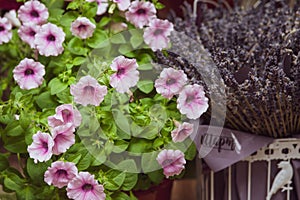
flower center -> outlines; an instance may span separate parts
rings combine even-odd
[[[85,29],[86,27],[86,25],[82,24],[81,23],[78,27],[79,30]]]
[[[35,10],[32,10],[30,13],[31,16],[37,18],[39,17],[39,13]]]
[[[190,102],[194,101],[195,97],[192,95],[188,95],[185,101],[187,104],[192,103]]]
[[[88,86],[90,85],[84,87],[84,92],[88,94],[93,95],[95,91],[95,88],[92,86]]]
[[[57,170],[55,174],[59,176],[64,175],[66,176],[67,174],[66,170],[62,169],[58,169],[60,170]]]
[[[82,190],[86,192],[93,190],[93,186],[90,184],[85,184],[82,186]]]
[[[27,76],[35,74],[33,73],[35,72],[31,69],[26,69],[24,73],[26,77]]]
[[[48,143],[46,142],[42,142],[42,146],[45,150],[46,153],[48,150]]]
[[[135,12],[139,15],[145,15],[146,14],[146,10],[142,8],[139,9]]]
[[[169,78],[168,80],[167,78],[166,85],[171,85],[177,82],[176,81],[176,80],[172,78]]]
[[[68,122],[71,116],[72,115],[70,111],[66,109],[65,108],[62,112],[63,120]]]
[[[161,35],[164,31],[161,29],[156,29],[153,34],[155,35],[153,36]]]
[[[163,161],[162,164],[163,167],[170,165],[173,161],[172,159],[167,159]]]
[[[54,39],[56,39],[54,35],[51,34],[47,36],[47,40],[52,42],[56,40]]]
[[[125,69],[124,68],[120,68],[119,70],[118,68],[117,75],[118,77],[124,74],[125,73]]]
[[[31,36],[35,36],[36,32],[32,30],[29,32],[30,37]]]
[[[4,31],[6,29],[2,26],[0,26],[0,32]]]

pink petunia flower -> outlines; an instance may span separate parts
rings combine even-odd
[[[42,78],[45,74],[45,66],[38,62],[36,62],[32,59],[25,58],[17,65],[13,71],[13,76],[16,82],[17,82],[21,89],[25,89],[28,90],[39,87],[42,83],[44,79]]]
[[[129,91],[129,88],[135,86],[137,83],[139,79],[139,71],[137,70],[138,66],[136,60],[134,59],[128,59],[123,56],[117,56],[112,62],[111,66],[110,66],[112,70],[116,71],[116,73],[112,74],[110,77],[110,85],[114,88],[120,93],[124,93]]]
[[[103,14],[107,11],[108,5],[108,0],[86,0],[88,2],[93,2],[97,1],[96,2],[98,6],[96,14],[98,15],[102,15]]]
[[[76,108],[75,110],[71,104],[64,104],[59,106],[58,106],[55,111],[56,111],[56,114],[48,117],[48,125],[53,128],[59,126],[64,125],[68,123],[71,123],[75,128],[79,126],[80,126],[82,118],[80,113]]]
[[[63,31],[63,29],[51,23],[47,23],[47,24],[42,25],[38,32],[36,33],[34,42],[36,46],[37,49],[41,55],[48,56],[56,56],[62,53],[64,49],[62,45],[65,39],[65,34]]]
[[[131,1],[130,3],[130,0],[113,0],[114,3],[116,3],[119,10],[124,11],[128,9],[130,5]]]
[[[37,33],[40,27],[41,26],[30,23],[25,23],[27,24],[23,24],[18,30],[18,33],[22,41],[23,41],[30,45],[30,46],[33,50],[35,48],[35,44],[34,42],[36,33]]]
[[[146,25],[148,25],[151,20],[151,19],[156,18],[156,10],[154,4],[153,4],[149,2],[141,1],[135,0],[137,1],[132,2],[128,10],[125,14],[126,19],[138,28],[142,28]]]
[[[75,142],[75,135],[72,133],[74,133],[75,129],[72,123],[69,123],[65,125],[58,126],[51,130],[51,133],[54,141],[54,145],[52,151],[54,155],[58,155],[67,151]]]
[[[173,142],[181,142],[183,141],[189,136],[193,133],[193,124],[187,123],[188,122],[184,122],[181,124],[176,124],[177,126],[177,128],[172,131],[171,134]]]
[[[101,105],[100,104],[104,99],[104,97],[107,93],[107,87],[105,86],[100,85],[96,79],[88,75],[83,77],[82,77],[77,84],[74,84],[69,87],[71,87],[70,92],[74,97],[74,101],[79,104],[83,104],[81,105],[86,106],[89,104],[97,106]]]
[[[73,35],[78,37],[82,39],[85,39],[91,37],[93,34],[94,30],[96,27],[88,18],[84,17],[78,17],[73,23],[72,21],[71,27],[70,29]]]
[[[182,91],[179,94],[179,96],[177,100],[177,107],[180,112],[180,113],[185,114],[190,119],[196,119],[200,117],[208,108],[208,98],[205,97],[205,93],[202,86],[198,85],[199,84],[195,84],[193,85],[189,85],[184,87]]]
[[[49,185],[53,185],[59,188],[61,188],[67,185],[72,179],[76,177],[78,173],[78,169],[76,167],[74,163],[70,162],[56,161],[51,164],[51,167],[48,167],[47,171],[44,174],[44,181]]]
[[[183,152],[182,152],[179,150],[171,150],[163,149],[158,155],[156,159],[161,166],[162,166],[164,175],[167,177],[165,178],[169,178],[170,176],[179,175],[185,167],[184,166],[186,162]]]
[[[160,50],[164,49],[162,48],[167,48],[169,43],[169,39],[168,37],[174,29],[173,26],[174,25],[167,20],[155,19],[153,19],[145,30],[143,37],[146,44],[148,44],[153,51]]]
[[[21,25],[21,23],[18,18],[16,14],[16,11],[14,10],[10,10],[10,11],[5,13],[4,17],[8,19],[8,20],[12,25],[16,27],[20,27]]]
[[[52,149],[54,145],[54,142],[50,134],[45,133],[38,131],[37,133],[33,135],[33,143],[29,146],[28,146],[27,150],[29,153],[30,158],[33,158],[35,163],[37,163],[37,161],[41,162],[50,160],[50,159],[52,155]]]
[[[19,8],[18,12],[18,16],[20,20],[24,23],[28,23],[29,22],[37,24],[42,24],[46,22],[49,16],[48,10],[45,5],[36,0],[31,0],[33,1],[28,1],[23,5]]]
[[[176,70],[172,68],[164,68],[160,74],[160,76],[155,82],[155,87],[157,92],[166,98],[171,99],[173,96],[174,95],[178,94],[186,83],[187,81],[187,75],[181,70]]]
[[[104,192],[104,187],[100,184],[94,178],[94,176],[87,172],[79,172],[78,176],[74,178],[71,182],[68,183],[67,188],[67,196],[72,199],[81,200],[105,200],[106,196]]]
[[[4,43],[8,43],[12,38],[12,33],[11,28],[12,30],[12,25],[7,18],[1,18],[0,16],[0,45]]]

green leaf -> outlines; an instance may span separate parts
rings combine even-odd
[[[54,101],[53,96],[52,96],[50,91],[45,91],[47,92],[42,93],[36,98],[36,102],[38,106],[42,109],[47,108],[51,108],[56,107],[57,103]]]
[[[87,45],[92,48],[101,48],[106,47],[110,45],[108,38],[108,37],[105,31],[101,30],[100,31],[99,29],[95,31],[92,37],[87,39]]]
[[[125,172],[121,172],[116,170],[109,170],[108,172],[107,170],[106,176],[107,180],[104,184],[104,185],[106,189],[114,191],[119,189],[124,182],[126,175],[126,173]]]
[[[29,186],[26,186],[25,188],[21,190],[16,192],[17,194],[18,200],[31,200],[36,199],[36,197],[34,193],[35,193],[35,189]]]
[[[132,200],[128,195],[122,192],[116,192],[110,197],[114,200]]]
[[[98,24],[99,27],[103,27],[107,25],[111,20],[111,18],[109,17],[104,17],[106,16],[102,17]]]
[[[67,157],[67,161],[72,162],[76,164],[78,163],[81,158],[82,157],[80,153],[74,155],[70,155]]]
[[[129,31],[131,34],[130,42],[133,48],[135,49],[139,46],[144,42],[143,36],[143,32],[141,30],[135,29],[133,29]]]
[[[133,49],[130,44],[124,44],[120,45],[120,46],[118,50],[121,54],[126,55],[126,56],[131,54],[133,50]]]
[[[144,64],[139,64],[138,70],[152,70],[153,69],[153,65],[150,63],[146,63]]]
[[[82,13],[84,13],[84,16],[88,18],[94,18],[96,15],[98,7],[97,3],[85,3],[87,4],[83,4],[82,9]]]
[[[29,158],[28,157],[26,167],[28,174],[31,179],[32,182],[38,184],[43,182],[44,178],[44,174],[48,167],[51,165],[52,161],[50,160],[46,162],[42,162],[34,163],[33,159]]]
[[[0,154],[0,171],[4,171],[5,169],[9,167],[9,163],[6,155]]]
[[[64,4],[64,0],[43,0],[42,2],[45,4],[49,11],[50,10],[56,8],[62,8]]]
[[[8,172],[7,170],[5,177],[4,178],[4,186],[9,189],[13,191],[18,191],[22,190],[23,186],[25,182],[26,181],[21,178],[16,174],[12,172]]]
[[[128,151],[135,153],[142,153],[147,152],[152,149],[152,142],[148,140],[140,138],[133,138],[130,142],[130,144],[128,148]]]
[[[161,168],[161,167],[157,161],[156,159],[159,152],[155,151],[156,152],[144,153],[142,156],[142,160],[141,158],[142,164],[142,168],[143,172],[148,173],[154,171],[155,171]]]
[[[18,137],[9,137],[5,139],[4,143],[4,147],[9,151],[13,153],[27,153],[27,146],[25,142],[25,138],[22,136]]]
[[[86,170],[91,164],[93,159],[92,155],[90,155],[86,150],[84,154],[82,154],[82,157],[77,165],[78,170],[81,171]]]
[[[62,17],[61,20],[61,24],[66,27],[70,27],[72,22],[78,17],[78,13],[74,11],[68,11],[70,12],[66,12]]]
[[[27,113],[24,111],[23,110],[20,114],[20,117],[19,122],[22,128],[25,130],[27,129],[31,122],[31,118],[28,113]]]
[[[127,43],[127,42],[124,36],[120,33],[113,35],[110,39],[111,43],[116,44],[123,44]]]
[[[67,46],[69,51],[74,54],[77,55],[82,55],[86,56],[88,52],[88,49],[84,48],[84,44],[82,40],[76,37],[73,37],[69,42]]]
[[[49,83],[50,91],[51,91],[51,95],[53,95],[57,94],[61,92],[68,87],[68,84],[61,82],[61,80],[57,78],[53,78]]]
[[[158,10],[163,9],[165,7],[162,3],[158,2],[155,4],[155,8]]]
[[[67,7],[67,11],[69,9],[74,10],[78,9],[80,7],[80,3],[76,1],[73,1],[69,3]]]
[[[73,65],[79,65],[83,64],[86,60],[86,58],[84,57],[76,57],[73,61]]]
[[[154,84],[152,80],[142,80],[138,82],[137,87],[138,87],[140,91],[144,92],[145,94],[149,94],[154,88]]]
[[[160,169],[158,170],[157,170],[147,173],[152,182],[155,182],[153,183],[157,184],[161,183],[164,178],[165,178],[163,172],[163,171],[164,170]]]
[[[128,191],[132,190],[136,184],[138,180],[138,174],[134,173],[126,173],[126,176],[123,184],[121,188],[121,190]]]
[[[131,121],[129,117],[125,116],[121,110],[117,109],[114,109],[112,110],[115,122],[118,127],[121,131],[125,133],[125,138],[120,138],[123,139],[129,139],[130,137],[130,127]],[[127,138],[126,136],[127,133]]]
[[[197,149],[195,143],[192,142],[189,147],[185,153],[185,159],[188,160],[193,160],[195,158],[197,151]]]
[[[114,147],[112,151],[116,153],[120,153],[125,151],[127,148],[129,144],[127,141],[122,140],[118,140],[114,142]]]
[[[24,131],[22,127],[20,126],[19,121],[14,121],[10,123],[6,126],[6,127],[4,131],[7,136],[18,136],[22,135],[22,134]]]

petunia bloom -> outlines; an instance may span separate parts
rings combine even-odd
[[[82,39],[84,39],[88,38],[92,36],[95,28],[96,28],[95,24],[92,23],[88,18],[84,17],[78,17],[73,23],[72,21],[71,27],[70,29],[73,35],[78,37]]]
[[[58,155],[67,151],[75,142],[75,135],[72,133],[74,133],[75,129],[72,123],[69,123],[65,125],[58,126],[51,130],[51,133],[54,141],[54,145],[52,151],[54,155]]]
[[[146,28],[143,36],[145,43],[148,44],[153,51],[160,50],[164,49],[162,48],[167,48],[169,43],[169,39],[168,37],[174,29],[173,26],[173,24],[167,20],[155,19],[154,19],[149,23],[149,27]]]
[[[46,56],[56,56],[62,53],[64,49],[62,45],[65,39],[65,34],[63,31],[63,29],[51,23],[47,23],[47,24],[42,25],[38,32],[36,33],[34,42],[38,51],[39,51],[39,54]]]
[[[1,18],[0,16],[0,45],[4,43],[8,43],[12,38],[12,33],[11,28],[12,30],[12,25],[7,18]]]
[[[185,167],[184,166],[186,162],[183,152],[182,152],[179,150],[174,150],[168,149],[170,150],[164,149],[158,155],[156,159],[163,169],[163,172],[166,177],[167,178],[171,177],[169,176],[179,175]]]
[[[131,1],[130,3],[130,0],[113,0],[114,3],[116,3],[119,10],[124,11],[128,9],[130,5]]]
[[[183,141],[189,136],[193,133],[193,124],[192,124],[185,122],[181,123],[183,124],[178,124],[177,128],[172,131],[171,134],[173,142],[181,142]]]
[[[30,45],[30,46],[33,50],[35,48],[35,44],[34,42],[36,33],[37,33],[40,27],[40,26],[35,24],[29,23],[25,23],[18,29],[18,33],[22,41],[23,41]]]
[[[59,106],[58,106],[55,111],[56,111],[56,114],[48,117],[48,125],[53,128],[59,126],[64,125],[68,123],[71,123],[75,128],[79,126],[81,123],[82,118],[80,113],[76,108],[75,110],[71,104],[64,104]]]
[[[196,119],[200,117],[208,108],[208,99],[209,98],[205,97],[205,93],[202,86],[198,85],[199,84],[195,84],[193,85],[189,85],[184,87],[182,91],[179,94],[179,96],[177,100],[177,107],[180,112],[180,113],[184,114],[190,119]]]
[[[54,142],[50,134],[38,131],[37,133],[33,135],[33,143],[29,146],[28,146],[27,150],[29,153],[30,158],[33,158],[35,163],[37,163],[37,161],[41,162],[50,160],[50,159],[52,155],[52,149],[54,145]]]
[[[142,28],[146,25],[148,25],[151,20],[156,17],[156,10],[154,4],[153,4],[149,2],[141,1],[135,0],[137,1],[132,2],[128,10],[125,14],[127,21],[131,22],[134,26],[138,28]]]
[[[12,25],[16,27],[20,27],[21,25],[21,23],[18,18],[16,14],[16,11],[14,10],[10,10],[10,11],[5,13],[4,16],[4,17],[8,19],[8,20]]]
[[[19,8],[18,12],[18,16],[20,20],[24,23],[28,23],[29,22],[37,24],[42,24],[46,22],[49,16],[48,10],[45,5],[36,0],[31,0],[33,1],[28,1],[23,5]]]
[[[155,87],[157,92],[166,98],[171,99],[173,96],[174,95],[178,94],[186,83],[187,81],[187,75],[181,70],[176,70],[172,68],[164,68],[160,74],[159,78],[155,81]]]
[[[42,78],[45,74],[45,66],[38,62],[36,62],[32,59],[25,58],[17,65],[13,71],[13,76],[16,82],[17,82],[21,89],[25,89],[28,90],[39,87],[42,83],[44,79]]]
[[[96,14],[98,15],[102,15],[103,14],[107,11],[108,5],[108,0],[86,0],[88,2],[93,2],[97,1],[96,2],[98,6]]]
[[[78,169],[76,167],[74,163],[70,162],[56,161],[51,164],[51,167],[48,167],[47,171],[44,174],[44,181],[49,185],[53,185],[59,188],[61,188],[67,185],[72,179],[76,177],[78,173]]]
[[[104,97],[107,93],[107,87],[105,86],[100,85],[96,79],[88,75],[83,77],[82,77],[77,84],[74,84],[69,87],[71,87],[70,92],[74,97],[74,101],[79,104],[86,106],[89,104],[97,106],[101,105],[100,104],[104,99]]]
[[[113,70],[117,72],[113,74],[110,76],[110,85],[114,88],[120,93],[124,93],[129,91],[129,87],[130,88],[136,85],[139,79],[139,71],[137,70],[138,66],[136,60],[134,59],[128,59],[123,56],[117,56],[112,62],[111,66],[110,66],[112,70]]]
[[[87,172],[79,172],[78,176],[74,178],[73,179],[72,181],[68,183],[67,188],[67,196],[72,199],[81,200],[105,200],[106,196],[104,192],[104,187],[100,184],[94,178],[94,176]]]

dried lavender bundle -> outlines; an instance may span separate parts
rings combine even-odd
[[[283,0],[247,1],[242,1],[235,0],[236,5],[232,11],[221,6],[214,9],[207,9],[205,4],[199,5],[201,16],[201,23],[196,26],[194,18],[189,16],[184,20],[175,18],[174,22],[177,32],[171,38],[173,45],[179,54],[169,53],[168,56],[158,53],[158,62],[177,68],[183,69],[188,75],[192,82],[202,84],[210,95],[211,107],[216,116],[208,116],[215,118],[218,122],[218,113],[222,114],[221,109],[225,100],[221,101],[223,94],[226,99],[226,119],[224,126],[256,134],[267,135],[273,137],[285,137],[295,134],[300,134],[300,30],[300,2]],[[224,82],[226,91],[220,91],[220,77]],[[193,45],[186,37],[194,38]]]

